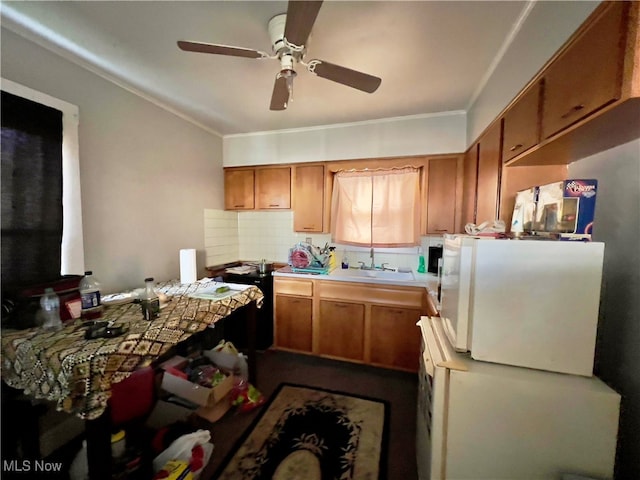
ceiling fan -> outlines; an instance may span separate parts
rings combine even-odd
[[[293,80],[297,75],[295,69],[297,64],[304,66],[310,72],[320,77],[369,93],[376,91],[381,82],[380,78],[321,60],[314,59],[307,62],[304,59],[307,41],[323,1],[303,1],[289,0],[287,13],[275,16],[268,22],[268,29],[272,44],[273,56],[258,50],[222,45],[188,41],[177,41],[178,47],[185,51],[242,57],[256,59],[278,59],[282,68],[276,76],[270,106],[270,110],[285,110],[292,100]]]

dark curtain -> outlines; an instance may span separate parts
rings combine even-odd
[[[49,282],[60,278],[62,229],[63,225],[62,194],[62,111],[1,91],[1,279],[3,289]]]

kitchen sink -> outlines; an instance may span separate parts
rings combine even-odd
[[[331,274],[331,276],[350,278],[368,278],[385,280],[414,281],[414,276],[412,272],[400,272],[388,270],[350,269],[336,269]]]

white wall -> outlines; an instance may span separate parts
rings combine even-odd
[[[222,140],[76,65],[2,28],[1,63],[3,77],[78,106],[80,115],[79,142],[85,258],[85,267],[94,271],[107,293],[141,286],[145,277],[152,276],[158,280],[179,279],[179,249],[184,248],[197,248],[199,273],[204,273],[205,261],[204,232],[204,209],[223,207]]]
[[[339,160],[463,152],[465,148],[466,116],[464,112],[448,112],[439,114],[404,117],[375,121],[310,128],[225,136],[224,141],[224,167],[237,166]]]
[[[483,89],[467,112],[468,128],[466,146],[470,145],[534,76],[575,31],[598,5],[599,1],[536,1],[528,16]]]
[[[593,236],[593,240],[605,242],[605,262],[595,367],[596,374],[623,395],[616,475],[617,479],[640,478],[640,296],[640,140],[636,140],[571,164],[569,170],[569,178],[594,178],[598,180],[598,188]]]

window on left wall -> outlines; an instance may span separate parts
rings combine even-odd
[[[84,270],[84,256],[80,194],[78,134],[78,110],[76,106],[2,78],[2,218],[2,288],[54,281],[65,275],[82,275]]]

